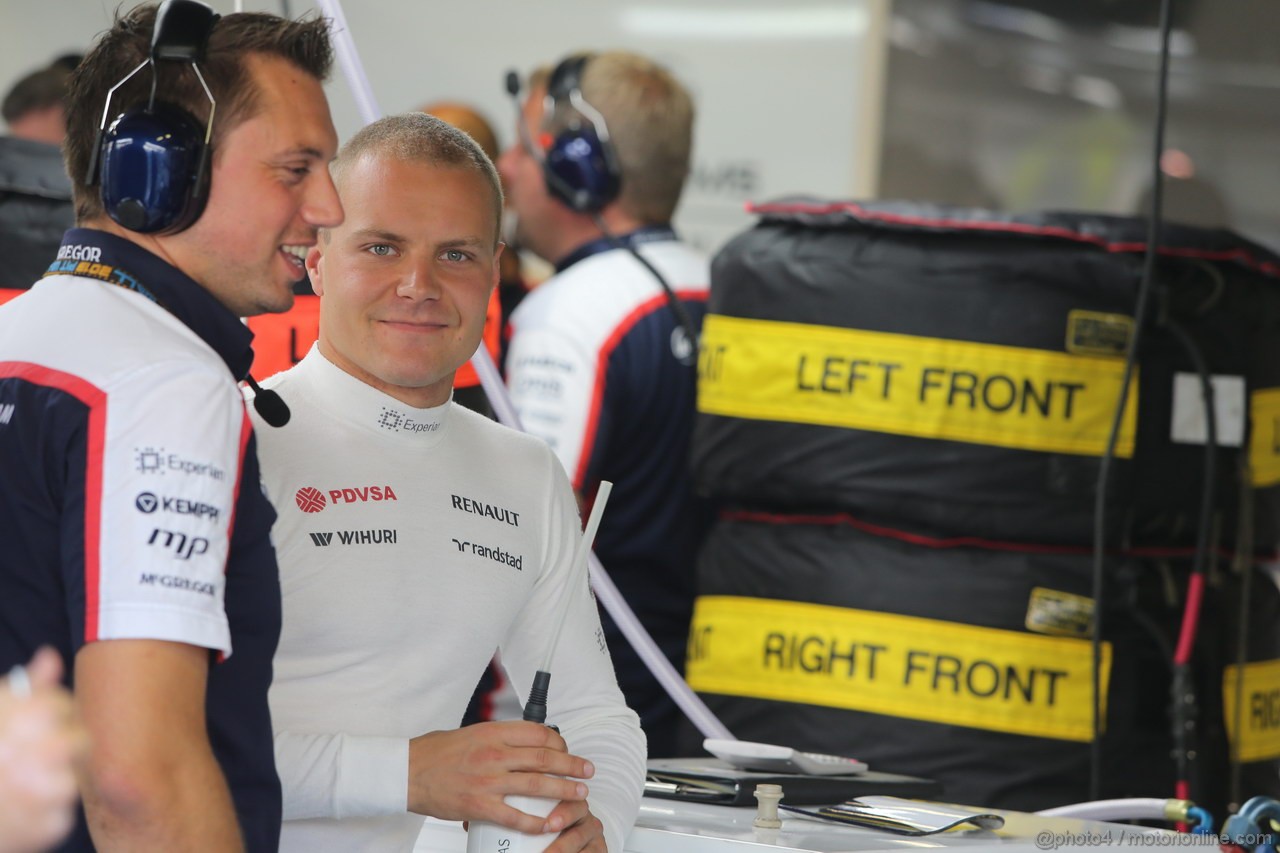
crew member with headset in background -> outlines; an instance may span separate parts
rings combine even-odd
[[[689,93],[665,68],[630,52],[575,55],[533,76],[518,122],[518,140],[499,160],[520,244],[556,266],[557,273],[529,294],[514,313],[506,367],[508,384],[525,429],[549,442],[564,465],[580,498],[588,503],[601,479],[616,484],[594,550],[638,617],[673,664],[682,671],[694,595],[694,556],[709,519],[692,494],[687,452],[695,411],[695,341],[707,299],[709,260],[680,240],[670,225],[690,166],[694,109]],[[606,633],[624,695],[639,713],[653,757],[675,755],[679,710],[605,613]],[[514,96],[519,84],[512,73],[507,86]]]
[[[287,308],[318,228],[339,225],[343,213],[327,169],[338,144],[322,86],[333,58],[325,20],[293,22],[262,13],[218,16],[196,0],[169,0],[119,16],[81,63],[71,83],[66,154],[80,227],[68,231],[52,267],[35,287],[0,308],[0,669],[26,660],[46,642],[59,652],[93,748],[81,780],[84,812],[64,850],[277,850],[281,811],[267,698],[280,622],[279,578],[269,534],[275,515],[261,490],[254,435],[237,384],[249,370],[251,335],[238,318]]]
[[[582,533],[576,503],[558,461],[544,443],[464,409],[451,400],[453,376],[477,348],[497,277],[502,193],[494,166],[467,134],[423,113],[408,113],[372,122],[344,145],[332,168],[347,213],[343,226],[323,231],[306,264],[321,305],[319,342],[297,366],[262,383],[294,412],[287,426],[262,433],[263,485],[280,515],[273,534],[280,560],[284,619],[270,699],[285,807],[283,851],[410,850],[428,815],[450,820],[486,821],[546,836],[551,853],[620,851],[638,811],[644,776],[644,737],[617,687],[586,576],[572,561]],[[497,648],[519,692],[526,695],[556,636],[546,716],[560,731],[523,719],[458,727],[478,678]],[[507,793],[561,800],[544,820],[503,804]]]
[[[66,174],[60,149],[66,130],[65,103],[70,70],[57,62],[22,77],[7,93],[0,108],[9,133],[0,137],[0,260],[0,304],[29,288],[54,259],[63,234],[74,222],[71,185]]]

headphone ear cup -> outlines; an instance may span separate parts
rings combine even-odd
[[[100,195],[106,213],[124,228],[141,233],[175,233],[189,227],[202,212],[207,194],[209,153],[203,139],[205,130],[184,111],[158,103],[153,109],[132,109],[117,118],[103,135],[99,156]]]
[[[567,130],[555,137],[545,153],[544,174],[549,193],[577,212],[587,213],[600,211],[617,197],[621,188],[621,177],[616,158],[610,146],[601,140],[592,126],[583,126]]]

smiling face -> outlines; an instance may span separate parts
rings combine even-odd
[[[287,310],[292,304],[292,283],[302,277],[305,254],[316,242],[317,229],[341,224],[343,213],[327,167],[336,150],[336,135],[320,81],[282,58],[253,55],[246,60],[258,92],[258,108],[252,116],[229,130],[214,151],[209,200],[201,218],[185,232],[155,239],[165,257],[209,290],[224,305],[240,317]]]
[[[489,297],[498,280],[498,259],[502,246],[495,239],[497,224],[492,190],[485,176],[471,169],[439,166],[370,153],[343,168],[342,201],[347,215],[341,227],[332,229],[307,257],[307,268],[316,293],[321,296],[319,347],[326,358],[351,375],[409,405],[419,407],[437,406],[449,400],[454,373],[477,350],[482,334]]]

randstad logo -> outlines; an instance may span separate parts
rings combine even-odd
[[[323,511],[328,504],[376,502],[397,500],[397,496],[390,485],[332,489],[328,490],[327,495],[314,487],[302,487],[295,493],[295,501],[301,511],[308,513],[317,513]]]

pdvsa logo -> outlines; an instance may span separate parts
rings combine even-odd
[[[326,505],[326,500],[322,492],[312,487],[303,487],[296,492],[295,499],[298,506],[303,512],[310,513],[314,513],[322,511]]]
[[[357,503],[389,501],[397,501],[397,496],[390,485],[329,489],[327,494],[313,487],[302,487],[295,494],[295,501],[301,511],[308,513],[317,513],[323,511],[328,504]]]

